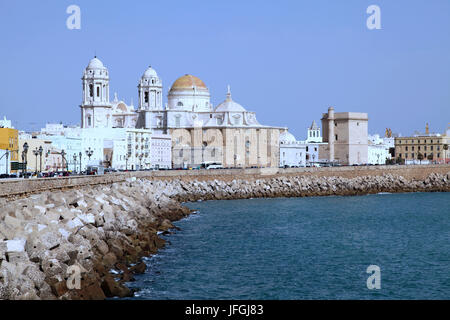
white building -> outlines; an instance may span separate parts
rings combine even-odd
[[[320,127],[318,127],[314,119],[312,123],[312,124],[308,129],[307,138],[305,141],[308,143],[322,143],[322,137]]]
[[[294,136],[286,130],[280,134],[280,167],[306,167],[306,146],[305,142],[301,141],[297,141]]]
[[[9,128],[14,129],[12,125],[11,120],[7,120],[5,115],[3,119],[4,120],[0,120],[0,128]]]
[[[375,164],[381,165],[386,164],[387,160],[391,159],[390,148],[394,148],[394,138],[382,138],[377,134],[373,135],[368,135],[368,164],[377,165]]]
[[[11,166],[11,152],[6,150],[0,149],[0,175],[3,174],[11,174],[10,170]]]
[[[321,147],[328,145],[322,142],[321,128],[317,126],[316,122],[313,119],[312,125],[308,128],[307,133],[307,139],[301,142],[305,144],[306,160],[306,165],[309,166],[314,163],[321,162],[326,162],[328,159],[321,159],[319,151]]]
[[[117,169],[171,168],[171,144],[167,145],[171,140],[170,135],[159,133],[144,128],[136,129],[139,114],[135,109],[132,101],[130,105],[119,99],[116,92],[112,102],[110,101],[109,82],[109,71],[98,58],[94,57],[83,72],[82,83],[81,127],[68,127],[61,124],[48,124],[40,131],[47,137],[60,149],[64,149],[69,166],[80,169],[80,160],[82,172],[89,165],[100,165]],[[144,74],[139,85],[141,111],[149,109],[154,110],[162,107],[161,90],[155,92],[151,89],[161,84],[160,80],[155,81],[157,76],[153,69],[149,68]],[[153,151],[151,146],[156,147]]]
[[[160,168],[171,169],[171,139],[170,135],[164,134],[155,134],[152,130],[142,129],[126,129],[127,139],[126,137],[127,145],[127,169],[131,170],[142,169]]]

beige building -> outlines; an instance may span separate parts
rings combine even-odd
[[[419,134],[407,137],[395,137],[395,152],[396,158],[404,160],[406,164],[423,163],[450,163],[450,154],[448,147],[450,144],[450,136],[433,133],[429,133],[428,123],[424,134]]]
[[[344,112],[335,113],[333,107],[329,107],[328,113],[324,113],[322,117],[323,141],[329,144],[321,148],[319,155],[327,159],[332,162],[336,162],[343,165],[364,164],[368,163],[368,113]]]
[[[163,104],[159,101],[154,108],[145,104],[140,107],[143,127],[171,135],[172,139],[172,166],[176,168],[197,167],[204,163],[211,162],[220,164],[224,167],[279,167],[279,135],[282,128],[262,125],[257,121],[255,112],[249,111],[232,99],[230,87],[228,89],[225,100],[217,106],[212,105],[208,88],[202,80],[197,77],[188,74],[177,79],[170,88],[168,96],[168,106],[164,109],[157,109]],[[160,82],[155,80],[159,87]]]
[[[33,138],[28,134],[20,134],[19,137],[19,162],[26,160],[27,164],[27,172],[33,172],[40,171],[44,172],[49,171],[51,165],[51,161],[52,157],[50,156],[52,149],[51,141]],[[26,154],[26,159],[22,159],[23,147],[26,142],[28,145],[28,151]],[[33,153],[38,150],[42,146],[42,156],[37,153],[37,156]]]
[[[273,128],[186,128],[184,129],[169,129],[172,137],[172,143],[173,147],[172,156],[174,167],[198,166],[202,163],[211,162],[221,163],[225,167],[278,167],[279,163],[279,140],[280,130]]]

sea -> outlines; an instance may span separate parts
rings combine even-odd
[[[135,276],[136,280],[127,284],[136,291],[133,299],[182,300],[186,299],[277,300],[322,299],[450,299],[450,193],[415,193],[393,194],[384,193],[361,196],[341,196],[207,201],[184,204],[197,212],[174,224],[181,229],[164,237],[167,241],[166,247],[153,256],[144,259],[147,265],[147,273]]]

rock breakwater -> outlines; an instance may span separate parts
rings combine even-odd
[[[145,272],[146,266],[140,259],[145,256],[149,256],[165,245],[165,241],[157,235],[161,232],[169,232],[176,227],[171,223],[190,214],[190,210],[180,204],[186,201],[253,198],[260,197],[292,197],[338,195],[354,195],[383,192],[450,191],[450,172],[445,175],[432,173],[424,180],[410,180],[398,175],[389,174],[351,178],[304,176],[259,177],[251,180],[236,179],[224,181],[215,179],[203,180],[156,179],[152,180],[130,178],[124,182],[60,191],[44,192],[17,199],[0,199],[0,299],[102,299],[115,296],[124,297],[133,294],[123,283],[133,281],[133,274]],[[79,271],[79,287],[72,288],[75,273]]]

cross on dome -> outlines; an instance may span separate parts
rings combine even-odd
[[[231,95],[231,90],[230,85],[227,85],[227,93],[226,100],[228,101],[232,100]]]

